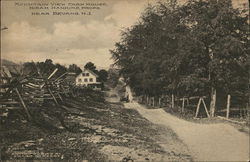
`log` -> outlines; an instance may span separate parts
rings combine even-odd
[[[52,77],[58,70],[58,68],[56,68],[50,75],[48,78],[48,80],[52,78]]]

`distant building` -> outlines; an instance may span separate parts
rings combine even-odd
[[[87,87],[91,87],[97,89],[99,89],[101,86],[101,82],[98,82],[98,75],[96,74],[92,71],[88,69],[85,69],[81,72],[83,73],[81,73],[77,76],[75,81],[77,86]]]

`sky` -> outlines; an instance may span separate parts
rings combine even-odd
[[[89,61],[94,62],[97,66],[106,67],[113,63],[109,50],[114,48],[115,42],[119,41],[121,30],[134,24],[147,4],[147,1],[143,0],[135,1],[118,0],[114,1],[107,0],[103,1],[96,1],[76,0],[74,1],[60,0],[66,3],[71,2],[80,3],[85,2],[106,3],[98,10],[92,10],[92,15],[83,15],[77,16],[73,15],[69,16],[60,16],[54,15],[44,16],[32,16],[29,6],[18,6],[15,2],[21,2],[25,3],[34,1],[27,0],[17,1],[8,1],[2,1],[1,28],[5,25],[9,29],[1,31],[1,54],[3,59],[7,59],[16,62],[35,61],[43,61],[48,58],[53,60],[54,62],[66,65],[73,63],[82,66]],[[69,12],[72,10],[60,10],[60,12]],[[61,2],[57,0],[49,1],[53,3],[58,2]],[[42,2],[48,2],[44,0],[34,2]],[[46,13],[46,9],[41,11]]]
[[[109,50],[114,48],[114,43],[120,40],[120,34],[122,30],[136,23],[141,13],[149,3],[155,3],[155,0],[32,0],[1,0],[1,29],[4,25],[9,29],[1,31],[1,57],[18,63],[28,61],[45,61],[45,59],[52,59],[55,63],[59,63],[64,65],[75,64],[81,66],[90,61],[99,67],[109,67],[113,62]],[[101,3],[100,10],[93,9],[91,15],[65,16],[51,15],[51,10],[49,15],[32,15],[31,12],[49,12],[45,9],[29,9],[28,3],[50,3],[50,8],[53,3],[86,3],[91,2],[92,6]],[[54,10],[61,12],[74,12],[77,10]],[[81,10],[87,12],[88,10]]]

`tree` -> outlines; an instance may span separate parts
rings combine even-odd
[[[224,89],[228,89],[232,88],[232,82],[240,73],[243,68],[239,68],[246,58],[247,54],[247,38],[246,38],[248,30],[247,16],[245,16],[237,9],[233,9],[231,0],[221,0],[201,1],[197,1],[191,0],[187,5],[183,7],[186,12],[185,20],[190,25],[191,23],[191,28],[190,32],[193,38],[200,44],[200,48],[203,49],[203,55],[209,58],[204,65],[209,72],[208,77],[211,88],[211,96],[210,111],[212,118],[214,115],[216,102],[216,91],[219,87],[223,87]]]
[[[55,66],[53,63],[54,62],[50,59],[46,59],[45,62],[40,62],[36,63],[37,68],[39,72],[42,76],[47,77],[54,71],[56,67]]]
[[[99,80],[101,82],[106,82],[108,77],[108,72],[106,70],[102,69],[98,72]]]
[[[119,79],[119,71],[118,70],[113,68],[112,66],[108,71],[108,79],[107,84],[114,88],[115,87],[117,86]]]
[[[179,96],[189,95],[195,95],[202,96],[211,93],[211,99],[210,108],[211,116],[214,116],[216,101],[216,92],[219,87],[230,94],[230,90],[240,90],[243,94],[247,88],[247,83],[248,71],[246,62],[247,58],[248,41],[247,37],[248,27],[247,14],[244,14],[237,9],[233,9],[231,1],[225,0],[212,0],[208,1],[202,0],[191,0],[183,6],[178,6],[174,0],[166,3],[159,3],[154,6],[148,6],[136,24],[123,31],[121,41],[115,44],[115,49],[110,51],[117,67],[120,69],[120,74],[138,95],[143,94],[154,96],[166,93],[169,94],[174,93]]]
[[[67,68],[65,66],[58,64],[57,65],[56,63],[55,68],[59,69],[58,70],[55,75],[54,78],[55,76],[55,78],[60,76],[67,72]]]
[[[68,72],[73,72],[77,74],[75,75],[79,75],[82,71],[80,67],[79,67],[75,64],[71,64],[70,66],[69,64]]]
[[[25,62],[23,65],[23,74],[26,75],[37,76],[38,74],[37,67],[36,69],[36,64],[33,62]]]
[[[96,66],[93,64],[95,63],[89,62],[85,64],[84,68],[87,69],[88,69],[94,72],[98,72],[96,70]]]
[[[54,77],[58,77],[66,72],[67,72],[67,68],[65,66],[58,64],[53,64],[53,61],[50,59],[46,59],[45,62],[26,62],[23,64],[24,68],[23,71],[25,75],[30,75],[39,77],[41,76],[45,78],[46,78],[57,68],[58,70],[54,76]]]

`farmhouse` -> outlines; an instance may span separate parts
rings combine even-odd
[[[84,69],[76,78],[76,85],[78,86],[89,87],[96,88],[100,88],[101,84],[102,83],[98,82],[98,75],[96,74],[92,71],[88,69]]]

